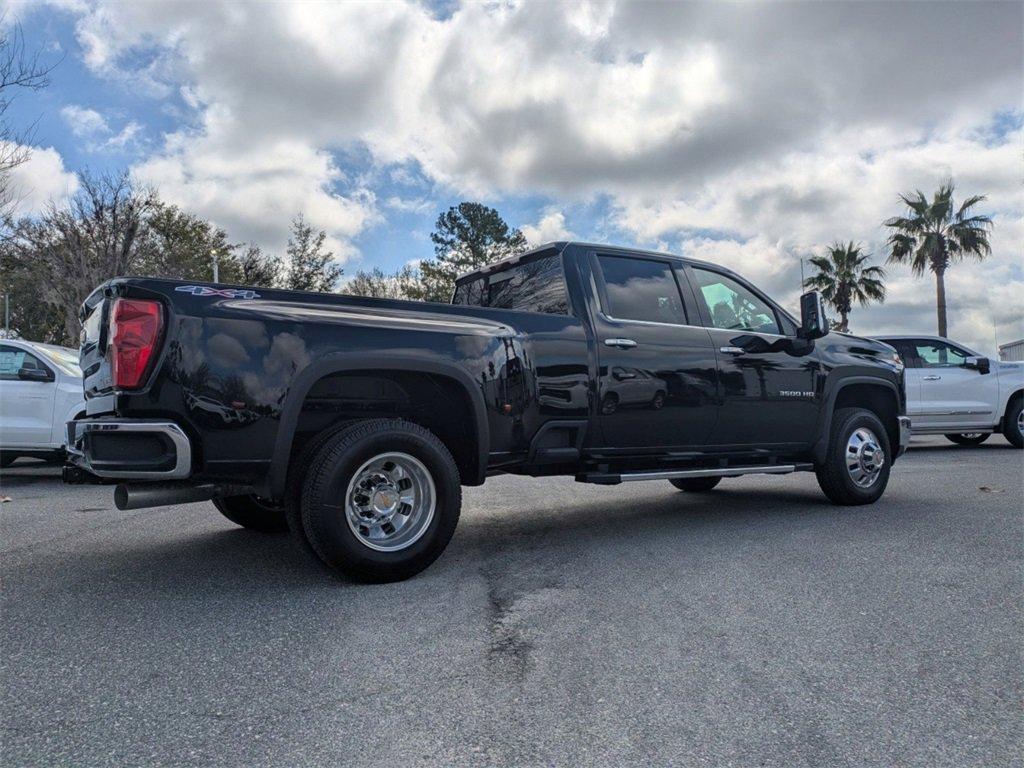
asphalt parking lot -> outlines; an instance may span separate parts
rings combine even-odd
[[[872,507],[849,510],[828,505],[810,474],[732,479],[708,495],[683,495],[665,482],[602,487],[503,476],[467,493],[461,525],[445,555],[423,575],[402,584],[363,587],[340,580],[294,550],[286,537],[255,534],[233,526],[207,504],[125,512],[113,510],[111,488],[61,486],[55,470],[20,463],[4,473],[2,516],[2,713],[4,766],[324,766],[623,766],[1020,766],[1024,741],[1022,717],[1022,455],[1000,437],[972,450],[936,438],[919,439],[896,467],[886,497]]]

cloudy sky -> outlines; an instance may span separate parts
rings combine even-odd
[[[952,335],[988,353],[1000,342],[1024,336],[1024,6],[1020,3],[778,3],[766,4],[459,2],[98,3],[68,0],[56,3],[8,3],[5,24],[21,23],[28,44],[58,63],[48,90],[19,97],[10,113],[16,121],[36,124],[34,159],[19,171],[26,213],[74,189],[74,171],[129,167],[163,196],[217,222],[232,238],[282,250],[290,218],[300,212],[326,232],[348,271],[375,264],[389,269],[432,254],[428,235],[439,210],[468,198],[490,203],[534,242],[570,237],[664,249],[728,264],[792,307],[799,289],[799,260],[836,239],[860,241],[882,261],[885,235],[880,221],[901,211],[898,194],[955,178],[959,195],[987,194],[983,209],[995,217],[994,254],[984,265],[959,264],[947,278]],[[853,330],[935,332],[934,283],[893,267],[886,306],[853,312]]]

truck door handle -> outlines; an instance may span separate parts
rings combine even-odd
[[[743,348],[734,346],[724,346],[719,349],[723,353],[731,355],[741,355],[745,353],[745,351]]]
[[[637,342],[631,339],[621,338],[609,338],[604,340],[604,344],[611,347],[626,348],[632,348],[637,346]]]
[[[936,381],[941,379],[941,376],[937,375],[928,375],[930,376],[925,376],[921,379],[924,381]]]

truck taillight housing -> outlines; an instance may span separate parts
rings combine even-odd
[[[109,334],[109,353],[114,387],[120,389],[135,389],[142,385],[151,363],[156,356],[162,325],[162,307],[158,301],[117,299],[112,307]]]

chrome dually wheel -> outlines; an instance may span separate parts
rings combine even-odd
[[[882,495],[888,483],[891,468],[889,434],[877,414],[864,408],[846,407],[833,412],[828,443],[823,459],[815,464],[815,473],[822,489],[832,502],[842,505],[857,505],[874,503]]]
[[[877,437],[872,430],[866,427],[859,427],[852,432],[848,438],[846,450],[846,462],[847,470],[854,483],[863,488],[870,487],[877,479],[886,459],[885,454]]]
[[[346,492],[345,509],[348,526],[363,546],[382,552],[393,552],[407,548],[419,539],[428,528],[434,516],[437,494],[432,476],[420,460],[406,453],[390,452],[377,455],[362,464],[353,475]]]

